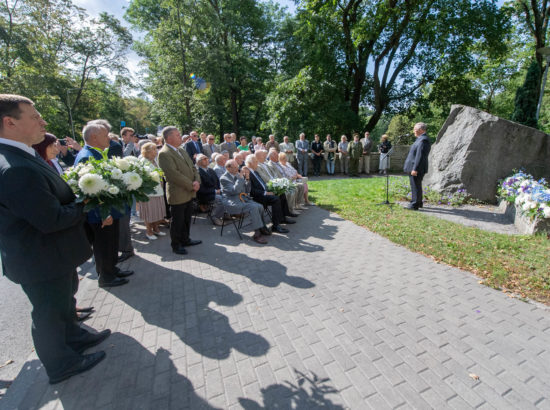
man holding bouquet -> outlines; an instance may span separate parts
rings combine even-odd
[[[57,383],[92,368],[105,357],[105,351],[83,354],[85,350],[100,343],[111,334],[108,329],[96,334],[83,329],[75,323],[76,308],[73,293],[78,286],[77,268],[91,256],[91,251],[84,228],[83,204],[76,204],[74,195],[69,185],[39,157],[31,147],[44,139],[46,123],[35,108],[32,101],[22,96],[0,94],[0,249],[3,272],[10,280],[21,285],[32,305],[32,336],[37,354],[44,366],[52,384]]]

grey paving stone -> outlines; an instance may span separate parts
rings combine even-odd
[[[202,245],[190,248],[185,258],[170,253],[168,236],[150,244],[140,241],[141,225],[134,244],[138,255],[123,265],[136,271],[128,285],[108,291],[98,288],[94,276],[86,272],[77,297],[82,305],[94,305],[97,312],[88,325],[98,330],[109,326],[114,334],[95,350],[106,349],[108,358],[96,368],[52,388],[40,366],[21,373],[0,403],[0,408],[89,409],[179,409],[298,408],[302,409],[469,408],[550,408],[550,309],[522,302],[478,284],[475,276],[413,253],[316,206],[301,214],[287,235],[273,235],[268,246],[257,246],[248,236],[241,242],[234,234],[219,236],[219,231],[200,216],[192,228],[192,237],[204,240]],[[350,244],[359,244],[363,258],[340,258],[349,253]],[[472,380],[470,373],[478,374],[480,380]]]

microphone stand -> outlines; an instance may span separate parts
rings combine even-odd
[[[386,186],[385,190],[386,194],[386,200],[383,202],[376,204],[379,205],[390,205],[390,208],[394,203],[389,202],[389,174],[390,173],[386,172]],[[380,154],[385,156],[383,158],[390,158],[393,152],[393,147],[385,154]]]

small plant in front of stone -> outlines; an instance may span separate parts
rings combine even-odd
[[[476,203],[467,193],[465,189],[460,189],[451,194],[442,194],[434,190],[429,187],[425,187],[423,191],[423,196],[424,202],[439,205],[447,205],[456,207],[467,204]],[[392,178],[390,190],[394,194],[396,198],[403,200],[410,201],[411,197],[410,185],[407,178]]]

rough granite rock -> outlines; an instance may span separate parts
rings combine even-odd
[[[464,188],[468,194],[479,200],[492,203],[496,202],[496,192],[498,181],[512,174],[512,170],[522,168],[536,178],[550,178],[550,136],[538,130],[509,121],[468,106],[452,105],[450,114],[439,133],[429,155],[429,171],[424,179],[425,185],[441,193],[450,194]]]

